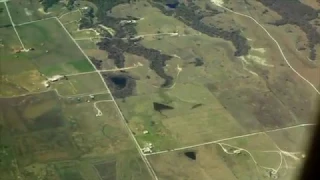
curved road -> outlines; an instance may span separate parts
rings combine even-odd
[[[238,15],[241,16],[248,18],[255,22],[257,25],[261,27],[277,46],[283,58],[286,63],[292,70],[296,74],[312,87],[317,93],[318,94],[320,95],[320,91],[308,80],[304,77],[292,67],[288,60],[284,54],[279,44],[275,38],[269,33],[263,25],[262,25],[255,19],[251,16],[247,15],[237,12],[234,11],[225,7],[220,4],[217,4],[213,2],[213,4],[224,9],[225,10]]]

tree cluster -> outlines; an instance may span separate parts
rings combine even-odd
[[[165,64],[166,66],[166,61],[171,59],[173,57],[172,56],[160,53],[157,49],[147,48],[137,43],[127,42],[123,41],[122,39],[116,38],[112,38],[110,39],[106,39],[96,44],[100,47],[99,48],[107,51],[109,55],[107,57],[114,60],[117,67],[120,68],[124,67],[125,58],[123,54],[125,52],[126,52],[137,55],[137,56],[141,56],[149,60],[150,62],[150,69],[154,70],[156,74],[165,80],[165,83],[161,86],[165,87],[170,86],[172,83],[173,78],[165,73],[164,68]]]
[[[75,1],[77,0],[68,0],[68,1],[66,5],[66,6],[69,11],[73,9],[74,7]]]
[[[58,3],[60,1],[58,0],[40,0],[38,1],[42,4],[44,12],[47,12],[49,8],[53,6],[53,5]]]
[[[83,13],[83,17],[81,19],[79,23],[79,29],[92,28],[94,24],[94,21],[93,20],[95,16],[94,13],[94,9],[92,7],[88,7],[88,9]]]
[[[96,57],[89,57],[89,58],[94,65],[98,70],[101,70],[102,69],[102,65],[103,61],[95,58]]]
[[[198,6],[192,2],[188,2],[188,6],[181,4],[174,10],[167,10],[164,6],[158,5],[161,0],[156,3],[151,4],[160,9],[164,14],[171,15],[178,19],[187,25],[198,31],[208,35],[212,37],[218,37],[232,42],[236,49],[235,56],[243,56],[248,54],[250,47],[247,42],[246,38],[242,36],[239,30],[235,30],[227,31],[220,28],[212,25],[210,26],[206,24],[201,21],[204,17],[209,16],[213,16],[219,14],[220,12],[212,8],[208,5],[206,6],[206,10],[203,10]]]

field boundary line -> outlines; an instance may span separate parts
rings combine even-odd
[[[146,165],[149,172],[153,177],[156,180],[158,180],[158,178],[150,163],[146,157],[137,141],[127,123],[126,122],[124,117],[109,88],[104,80],[103,76],[101,74],[96,67],[85,53],[80,46],[76,41],[71,35],[60,20],[60,19],[56,17],[55,19],[58,21],[61,26],[65,31],[65,32],[71,39],[81,52],[86,58],[91,65],[92,65],[95,70],[99,75],[109,93],[110,93],[111,99],[113,102],[122,120],[122,121],[126,128],[130,136],[134,142],[139,153],[142,159]]]
[[[22,41],[18,32],[15,27],[15,25],[12,19],[9,8],[8,9],[7,3],[8,2],[4,1],[4,4],[6,8],[7,12],[8,15],[13,28],[19,40],[24,51],[26,51],[26,49]]]
[[[293,68],[287,59],[281,48],[281,47],[276,39],[270,34],[268,30],[255,19],[251,16],[234,11],[228,8],[221,5],[222,4],[217,4],[213,2],[211,3],[213,4],[224,9],[225,10],[238,15],[241,16],[246,17],[252,20],[253,21],[265,31],[265,32],[277,46],[283,58],[286,63],[295,74],[296,74],[308,84],[320,95],[320,91],[307,79],[304,77],[298,72]]]
[[[313,126],[317,124],[300,124],[298,125],[290,126],[282,128],[275,129],[264,131],[257,132],[241,135],[225,138],[217,140],[201,143],[188,146],[180,147],[181,148],[176,148],[168,150],[160,151],[152,153],[144,154],[147,156],[155,155],[157,154],[161,154],[169,152],[177,151],[187,149],[193,148],[206,145],[215,144],[225,141],[230,140],[242,138],[256,135],[261,134],[272,132],[275,132],[283,130],[291,129],[295,128],[309,126]]]
[[[47,20],[53,19],[56,17],[52,16],[54,17],[50,17],[37,20],[26,22],[14,25],[17,26],[21,26],[34,23]]]
[[[58,97],[63,98],[65,98],[80,97],[93,95],[106,94],[110,94],[110,92],[108,91],[103,91],[91,93],[85,93],[69,95],[61,95],[57,89],[56,88],[54,89],[49,89],[41,91],[35,92],[31,92],[15,96],[5,96],[1,97],[0,95],[0,99],[4,99],[17,98],[31,95],[35,95],[43,93],[48,93],[46,92],[54,91],[56,93]]]

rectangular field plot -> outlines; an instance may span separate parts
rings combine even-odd
[[[93,71],[94,69],[88,61],[68,35],[56,19],[50,19],[16,27],[21,37],[22,41],[27,49],[32,49],[27,54],[29,58],[34,64],[38,66],[40,72],[46,76],[50,76],[60,74],[68,74],[72,73]],[[30,34],[34,34],[31,37]]]
[[[60,177],[61,180],[72,180],[70,179],[79,180],[85,180],[82,176],[80,171],[79,170],[79,164],[75,162],[70,162],[66,163],[56,164],[55,167],[56,171]]]
[[[100,50],[96,44],[101,40],[97,39],[91,39],[93,40],[88,39],[82,40],[77,40],[76,38],[76,40],[79,45],[83,50],[90,58],[92,62],[96,65],[97,69],[102,69],[100,70],[109,69],[113,69],[115,68],[114,61],[109,59],[108,58],[108,52],[104,51],[105,50]],[[97,63],[100,61],[101,61],[101,63]]]
[[[17,95],[30,92],[40,91],[45,89],[42,83],[45,79],[40,73],[35,65],[29,59],[28,55],[24,53],[15,53],[22,48],[17,36],[12,27],[8,27],[6,28],[0,28],[1,39],[0,46],[0,51],[1,55],[0,62],[0,74],[1,78],[0,81],[1,85],[0,92],[0,96],[10,96]]]
[[[101,179],[102,180],[112,180],[116,179],[116,162],[112,161],[110,162],[103,162],[95,164],[94,163],[94,167],[98,173]]]
[[[275,169],[278,167],[282,160],[278,150],[275,143],[272,139],[265,134],[263,133],[259,133],[261,134],[250,135],[252,136],[241,137],[229,140],[223,141],[221,143],[217,143],[222,147],[228,152],[231,153],[246,153],[251,155],[251,158],[261,166]]]
[[[114,154],[120,152],[125,151],[128,149],[132,149],[134,146],[126,130],[123,125],[117,110],[112,102],[104,101],[97,101],[95,102],[84,102],[82,103],[65,105],[64,110],[64,114],[67,118],[67,120],[73,128],[73,136],[74,144],[83,152],[83,156],[98,156]]]
[[[190,86],[177,84],[177,88],[186,89],[186,93],[179,93],[175,90],[161,91],[148,95],[132,96],[125,99],[125,103],[119,100],[118,103],[131,129],[135,134],[140,144],[144,147],[144,144],[149,142],[153,144],[155,150],[162,150],[180,147],[186,145],[190,145],[202,143],[235,136],[244,134],[246,132],[243,129],[215,98],[211,93],[204,88],[194,88],[191,84]],[[192,93],[190,89],[195,89],[198,93]],[[143,133],[146,129],[149,133]],[[188,96],[188,92],[193,95]]]
[[[74,10],[76,11],[71,11],[63,14],[59,17],[60,21],[64,24],[68,24],[73,22],[77,22],[81,20],[81,15],[82,17],[81,10]]]
[[[193,179],[210,180],[214,179],[217,180],[240,180],[257,179],[264,180],[271,179],[271,169],[263,166],[265,160],[271,163],[271,168],[277,169],[280,162],[280,157],[278,154],[272,155],[268,154],[262,158],[261,156],[258,162],[256,159],[256,155],[252,156],[248,153],[252,153],[251,149],[247,151],[249,152],[241,151],[237,153],[236,149],[229,148],[225,146],[221,146],[218,144],[213,144],[187,149],[148,156],[148,158],[155,171],[158,176],[159,180],[195,180]],[[280,170],[274,175],[283,179],[287,179],[292,176],[290,174]],[[250,145],[252,149],[257,141],[255,141]],[[255,137],[263,141],[264,138],[260,136],[261,137]],[[268,158],[275,160],[272,163]],[[281,168],[285,167],[284,163]],[[259,144],[263,144],[261,141]]]
[[[281,149],[285,151],[292,152],[301,152],[300,155],[306,151],[306,147],[308,147],[308,144],[310,140],[311,132],[313,132],[313,126],[301,126],[299,127],[298,127],[269,132],[267,133],[270,137],[279,147]]]
[[[244,134],[245,131],[242,128],[224,108],[219,105],[211,105],[200,107],[183,115],[175,117],[161,120],[162,122],[167,129],[175,135],[175,136],[182,145],[189,145],[197,143],[201,143],[225,138],[239,135]]]
[[[61,96],[66,96],[77,95],[81,96],[83,94],[89,94],[104,93],[108,93],[103,81],[101,79],[98,73],[97,72],[93,72],[91,73],[68,76],[67,75],[65,79],[62,79],[56,82],[52,82],[50,87],[56,89]]]
[[[77,101],[73,103],[66,103],[65,99],[58,96],[55,91],[13,98],[0,99],[0,108],[1,112],[0,123],[4,125],[4,129],[8,129],[8,136],[12,143],[12,150],[17,161],[17,164],[21,170],[28,167],[32,164],[41,163],[43,167],[54,163],[80,161],[82,162],[74,166],[68,165],[58,168],[56,176],[67,180],[73,179],[82,180],[98,180],[99,176],[92,166],[96,163],[85,163],[91,159],[102,161],[104,159],[100,157],[111,157],[117,161],[116,165],[117,171],[108,173],[113,176],[108,177],[99,167],[100,176],[105,179],[116,177],[121,180],[142,179],[150,179],[148,172],[125,128],[119,114],[112,101],[108,100],[90,101]],[[36,174],[28,174],[29,179],[36,179]],[[3,140],[7,139],[7,135],[1,134]],[[14,170],[14,166],[7,166]],[[83,158],[86,162],[82,164]],[[0,167],[0,174],[3,174],[1,169]]]
[[[61,179],[72,180],[131,180],[135,179],[144,180],[151,180],[149,173],[144,163],[139,156],[137,151],[135,149],[131,149],[125,152],[119,152],[115,154],[111,155],[103,156],[102,155],[96,156],[84,157],[72,160],[64,161],[57,161],[53,163],[55,168],[56,172]]]
[[[5,3],[0,3],[0,28],[3,28],[11,26],[11,22],[9,18],[8,13],[4,4]]]
[[[15,24],[17,24],[29,22],[58,15],[61,12],[63,5],[59,3],[55,4],[45,12],[42,5],[39,0],[10,0],[7,2],[8,8],[9,6],[10,13]]]
[[[10,131],[16,135],[26,133],[46,130],[54,128],[59,128],[64,126],[65,124],[64,118],[62,112],[62,105],[54,92],[48,92],[44,93],[35,95],[23,96],[18,98],[4,99],[0,99],[2,114],[6,125],[10,130]]]

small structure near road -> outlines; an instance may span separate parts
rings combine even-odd
[[[50,82],[54,82],[58,81],[62,79],[65,79],[67,77],[63,75],[55,75],[53,76],[48,78],[49,83]]]
[[[153,147],[154,147],[152,143],[146,143],[144,147],[141,149],[143,153],[152,153],[152,151]]]
[[[68,80],[66,79],[68,79],[67,76],[61,75],[54,75],[54,76],[47,78],[47,80],[43,82],[43,84],[46,88],[50,87],[50,83],[51,83],[64,79]]]

